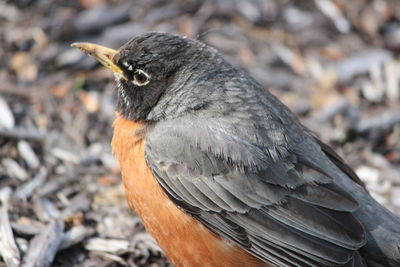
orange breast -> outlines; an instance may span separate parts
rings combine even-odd
[[[268,266],[233,243],[217,236],[207,229],[199,222],[191,216],[181,210],[168,198],[154,177],[144,158],[145,137],[135,135],[136,131],[144,127],[145,125],[124,119],[118,115],[114,123],[114,135],[112,141],[113,152],[119,161],[127,199],[129,204],[141,218],[147,230],[157,241],[169,259],[177,266],[195,267],[214,266]]]

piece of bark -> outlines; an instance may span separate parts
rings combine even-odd
[[[360,120],[355,127],[356,132],[361,134],[364,133],[372,131],[386,131],[393,127],[394,127],[395,124],[399,124],[400,122],[400,114],[398,110],[389,110],[385,112],[375,115],[363,116]]]
[[[68,248],[83,241],[84,239],[94,234],[95,230],[92,228],[88,228],[81,225],[74,227],[64,234],[62,241],[59,248],[60,250]]]
[[[20,260],[21,262],[19,250],[15,242],[14,236],[11,227],[8,215],[8,203],[6,200],[2,205],[0,212],[0,253],[3,259],[8,267],[16,267],[20,266]]]
[[[1,163],[5,168],[9,176],[13,178],[17,178],[18,180],[25,181],[29,176],[26,170],[19,164],[14,160],[10,158],[4,158]]]
[[[43,140],[45,136],[45,131],[34,128],[29,128],[19,127],[15,127],[10,129],[0,127],[0,136],[6,137],[12,139],[24,139],[36,141],[43,141]]]
[[[64,226],[61,221],[53,220],[47,226],[42,233],[38,234],[31,241],[28,250],[25,257],[24,256],[22,267],[45,267],[49,266],[53,261],[55,255],[58,250],[61,243],[62,242]]]
[[[34,195],[33,199],[32,197],[33,203],[33,209],[37,217],[42,221],[49,221],[53,219],[56,219],[60,217],[60,212],[56,207],[50,200],[45,197],[40,197],[36,195]]]
[[[15,123],[15,119],[11,110],[9,106],[4,98],[0,97],[0,111],[1,109],[0,116],[0,128],[12,129],[14,127]]]
[[[36,154],[33,150],[29,143],[24,140],[20,140],[22,141],[19,141],[17,146],[19,153],[24,160],[26,162],[30,169],[34,169],[34,170],[38,168],[40,164],[39,160]]]
[[[129,251],[130,249],[130,245],[129,241],[125,240],[117,239],[93,238],[90,238],[86,243],[84,248],[90,251],[97,251],[106,252],[108,253],[120,255]]]
[[[42,186],[45,181],[48,174],[47,168],[43,167],[42,167],[33,179],[27,182],[21,186],[17,189],[14,195],[17,198],[22,199],[26,199],[30,197],[36,189],[37,189]]]
[[[45,229],[45,225],[38,221],[25,217],[20,217],[16,222],[12,222],[11,225],[14,231],[20,234],[25,235],[36,235],[40,233]]]

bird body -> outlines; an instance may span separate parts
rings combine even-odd
[[[150,33],[133,39],[117,51],[90,44],[74,45],[92,55],[116,74],[118,102],[112,144],[115,155],[119,161],[128,201],[142,219],[148,231],[153,235],[172,262],[179,266],[400,266],[400,219],[379,204],[370,196],[357,176],[335,152],[306,129],[289,109],[242,70],[233,67],[214,49],[198,41],[170,34]]]

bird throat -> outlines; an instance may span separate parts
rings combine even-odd
[[[130,81],[123,81],[116,77],[117,89],[117,100],[116,111],[119,112],[122,117],[128,120],[133,121],[145,121],[147,116],[151,109],[142,90],[134,90],[137,88],[130,88],[129,85]]]

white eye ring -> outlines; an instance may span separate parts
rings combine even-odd
[[[139,86],[143,86],[149,83],[150,81],[150,77],[147,73],[140,69],[136,69],[133,74],[133,81],[132,81],[135,85]]]

